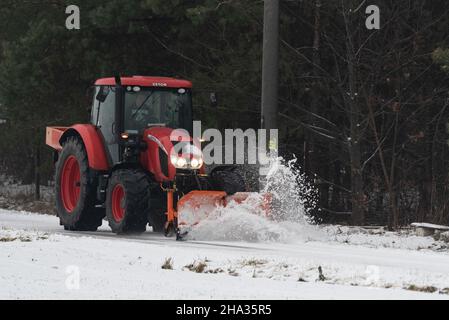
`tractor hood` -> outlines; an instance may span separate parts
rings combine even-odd
[[[203,161],[199,143],[194,143],[194,141],[187,131],[179,129],[175,129],[164,127],[152,127],[145,130],[143,136],[143,140],[148,146],[147,150],[142,154],[141,161],[142,165],[152,173],[158,182],[173,181],[176,174],[176,169],[189,170],[199,170],[202,174],[204,171]]]
[[[156,145],[167,153],[173,146],[171,139],[172,134],[175,129],[164,127],[152,127],[145,130],[143,139],[150,145]],[[191,140],[191,136],[187,136],[187,139]]]

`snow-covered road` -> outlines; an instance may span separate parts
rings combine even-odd
[[[56,217],[28,213],[0,210],[0,299],[7,299],[175,299],[445,299],[449,299],[449,252],[445,249],[422,249],[429,247],[432,240],[425,238],[384,235],[346,235],[344,240],[339,236],[331,237],[322,230],[312,232],[311,236],[287,242],[207,241],[192,240],[179,242],[148,231],[144,235],[118,236],[111,233],[106,223],[96,232],[69,232],[60,227]],[[161,269],[162,265],[167,258],[173,258],[172,269]],[[430,293],[419,291],[435,291]],[[322,271],[320,278],[319,267]]]

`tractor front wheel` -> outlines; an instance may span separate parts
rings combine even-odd
[[[145,173],[140,170],[134,169],[121,169],[116,171],[112,174],[108,185],[106,203],[106,215],[109,221],[109,225],[114,233],[120,234],[127,233],[140,233],[146,231],[147,218],[149,207],[150,185],[149,180]]]

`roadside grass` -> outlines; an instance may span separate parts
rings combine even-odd
[[[246,259],[241,262],[241,265],[244,266],[256,267],[264,265],[268,263],[268,261],[264,259],[248,258],[250,259]]]
[[[0,208],[9,210],[13,210],[33,212],[52,215],[56,215],[55,205],[53,196],[49,197],[42,197],[42,200],[35,200],[32,192],[23,191],[13,192],[9,192],[4,190],[0,192]]]
[[[46,232],[42,234],[32,235],[18,235],[12,234],[14,235],[8,234],[0,234],[0,242],[4,242],[3,243],[16,241],[25,242],[31,242],[34,240],[45,240],[49,238],[49,236]]]
[[[0,242],[12,242],[18,240],[22,242],[30,242],[32,241],[31,237],[27,236],[21,236],[17,237],[9,236],[1,236],[0,238]]]

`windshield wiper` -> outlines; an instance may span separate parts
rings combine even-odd
[[[155,91],[151,91],[151,92],[142,103],[137,109],[131,116],[131,119],[133,119],[137,114],[143,106],[148,100],[152,95],[154,92]]]

